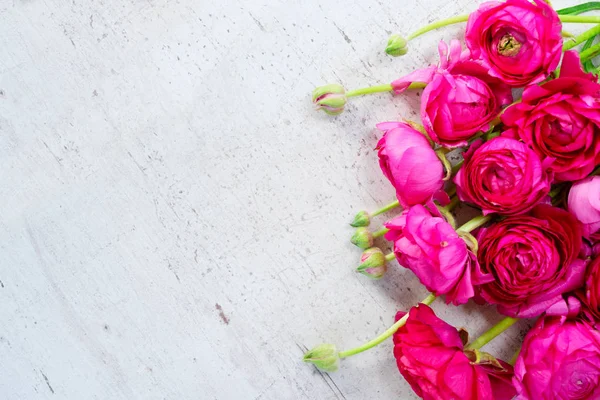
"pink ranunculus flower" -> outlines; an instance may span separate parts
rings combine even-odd
[[[550,168],[554,171],[556,181],[572,181],[582,179],[591,173],[596,165],[600,163],[600,86],[597,82],[597,77],[583,72],[577,52],[569,51],[565,54],[559,78],[550,81],[539,86],[533,85],[526,88],[523,93],[522,102],[507,108],[502,116],[502,120],[508,129],[502,135],[522,140],[527,144],[543,159],[547,157],[555,159]]]
[[[385,133],[377,145],[380,166],[384,174],[396,189],[397,197],[403,208],[418,204],[425,204],[435,197],[443,194],[444,167],[426,137],[407,123],[397,122],[378,123],[377,128]]]
[[[424,206],[416,205],[384,225],[391,230],[385,235],[386,239],[394,242],[394,252],[400,264],[414,273],[428,290],[437,295],[446,295],[446,302],[457,305],[465,303],[475,295],[475,286],[493,281],[493,276],[482,272],[475,255],[467,246],[465,242],[456,232],[452,226],[441,217],[433,216]]]
[[[509,217],[481,230],[478,237],[479,245],[478,259],[483,271],[494,275],[495,281],[480,286],[482,298],[489,303],[498,305],[498,310],[505,315],[522,318],[530,318],[546,312],[561,315],[571,314],[577,305],[566,300],[562,295],[583,286],[587,262],[578,258],[582,245],[581,224],[567,211],[543,204],[533,208],[529,214]]]
[[[594,234],[600,231],[600,176],[592,176],[575,183],[570,190],[568,198],[568,209],[583,225],[583,234],[586,238],[590,238]]]
[[[548,316],[539,319],[535,325],[525,337],[521,351],[515,365],[513,382],[518,393],[517,400],[546,400],[565,399],[595,400],[600,398],[600,333],[590,324],[581,320],[570,320],[565,317],[553,317]]]
[[[527,212],[547,196],[550,190],[552,179],[552,175],[546,172],[548,164],[541,161],[535,152],[522,142],[508,138],[497,137],[485,143],[477,142],[471,145],[468,151],[464,153],[464,164],[460,169],[454,180],[457,186],[457,193],[460,200],[474,204],[482,209],[484,215],[491,213],[497,213],[503,215],[515,215]]]
[[[585,285],[583,289],[577,292],[577,296],[584,306],[582,311],[585,316],[587,316],[589,321],[596,326],[600,326],[600,255],[594,255],[594,257],[588,266],[587,271]]]
[[[472,60],[468,51],[462,51],[460,41],[452,40],[450,48],[442,41],[439,46],[440,64],[416,71],[391,83],[395,92],[399,93],[406,89],[412,82],[423,82],[428,84],[422,94],[421,107],[421,116],[425,129],[433,141],[446,147],[452,148],[466,145],[468,140],[478,132],[487,130],[492,122],[499,114],[503,106],[510,104],[513,100],[510,88],[498,79],[489,75],[487,69],[478,63]]]
[[[556,12],[544,0],[508,0],[503,2],[492,1],[481,4],[479,8],[469,16],[465,36],[466,43],[474,58],[481,59],[482,64],[489,70],[490,75],[497,77],[510,86],[521,87],[543,81],[558,66],[562,53],[561,23]]]
[[[477,363],[465,353],[463,345],[457,329],[438,318],[428,306],[422,304],[411,309],[405,325],[394,334],[394,353],[399,371],[408,382],[417,395],[428,400],[511,400],[516,393],[511,381],[513,373],[511,366],[499,359],[487,365]],[[406,313],[398,313],[397,320]]]

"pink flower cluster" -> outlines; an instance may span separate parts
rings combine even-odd
[[[495,306],[508,320],[538,318],[527,334],[513,366],[467,344],[458,330],[439,319],[427,305],[420,305],[398,315],[407,321],[394,335],[394,353],[399,371],[423,399],[600,399],[600,85],[597,71],[590,71],[588,60],[575,50],[563,51],[561,16],[544,0],[487,1],[469,16],[465,34],[466,50],[458,40],[439,44],[439,64],[415,71],[390,83],[396,95],[418,84],[424,85],[420,109],[421,122],[386,122],[376,125],[382,134],[376,148],[381,169],[395,190],[402,212],[385,223],[385,238],[392,243],[393,253],[384,257],[378,249],[380,264],[395,257],[401,266],[410,270],[434,296],[444,296],[447,304],[461,305],[471,301]],[[452,211],[456,205],[476,211],[477,217],[458,225]],[[451,151],[463,157],[453,168],[445,155]],[[399,42],[399,55],[407,52],[407,42]],[[376,260],[363,257],[363,261],[377,266]],[[377,234],[367,240],[371,247]]]

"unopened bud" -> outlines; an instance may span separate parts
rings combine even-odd
[[[390,35],[390,37],[385,51],[388,55],[396,57],[401,56],[406,54],[408,50],[408,43],[406,39],[397,34]]]
[[[377,247],[373,247],[364,251],[361,257],[361,263],[357,269],[357,273],[358,272],[373,279],[381,279],[384,275],[387,269],[387,261],[385,256],[381,249]]]
[[[365,227],[369,225],[370,223],[370,216],[368,212],[366,211],[361,211],[356,214],[353,221],[349,224],[353,227]]]
[[[304,354],[303,361],[308,363],[312,363],[319,369],[326,372],[336,372],[339,368],[339,363],[340,359],[335,345],[329,344],[321,344]]]
[[[359,248],[364,249],[370,248],[373,244],[373,236],[371,232],[367,228],[363,227],[356,228],[356,230],[351,239],[351,242]]]
[[[314,90],[312,99],[318,110],[322,110],[329,115],[337,115],[343,113],[347,99],[344,87],[338,84],[331,84],[318,87]]]

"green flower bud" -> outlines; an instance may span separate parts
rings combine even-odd
[[[385,256],[381,249],[376,247],[372,247],[364,251],[361,257],[361,263],[357,269],[357,273],[358,272],[373,279],[381,279],[384,275],[387,269],[387,261]]]
[[[356,228],[356,230],[351,239],[351,242],[358,247],[362,249],[367,249],[373,245],[373,236],[371,232],[367,228],[363,227]]]
[[[312,100],[318,110],[322,110],[329,115],[337,115],[343,113],[347,99],[344,87],[338,84],[331,84],[323,86],[317,87],[313,92]]]
[[[329,344],[321,344],[304,354],[303,361],[308,363],[312,363],[319,369],[326,372],[336,372],[339,368],[339,363],[340,359],[335,345]]]
[[[353,221],[349,224],[353,227],[365,227],[369,225],[370,223],[370,216],[368,212],[366,211],[360,211],[360,212],[356,214]]]
[[[407,54],[408,49],[408,43],[406,39],[397,34],[394,34],[390,36],[385,52],[389,55],[395,57],[400,56]]]

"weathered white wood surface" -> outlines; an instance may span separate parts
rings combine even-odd
[[[448,28],[412,42],[409,56],[392,60],[382,52],[390,32],[407,33],[436,18],[468,12],[478,0],[325,1],[87,0],[0,0],[0,399],[411,399],[415,396],[397,372],[389,341],[372,351],[344,361],[341,372],[323,375],[300,361],[304,349],[326,341],[347,349],[368,340],[392,324],[395,311],[408,308],[426,295],[412,274],[393,263],[385,280],[372,282],[354,272],[360,252],[349,243],[351,218],[358,209],[372,209],[394,196],[376,164],[374,123],[404,117],[417,119],[418,97],[382,95],[353,100],[345,114],[335,119],[313,112],[308,96],[314,86],[338,81],[350,89],[386,82],[437,60],[436,41],[455,37],[463,27]],[[469,305],[456,309],[439,303],[433,307],[450,323],[467,327],[475,336],[501,318],[494,310]],[[509,358],[525,328],[523,323],[486,348]]]

